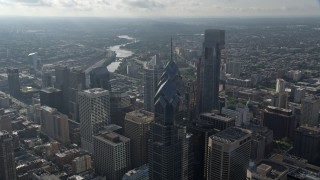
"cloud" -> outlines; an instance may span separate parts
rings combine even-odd
[[[6,5],[10,5],[14,6],[15,5],[32,6],[52,6],[52,2],[49,0],[2,0],[1,2],[0,0],[0,4]]]
[[[122,0],[122,4],[123,3],[128,6],[131,7],[135,8],[148,9],[162,9],[166,7],[165,5],[159,2],[151,0]]]

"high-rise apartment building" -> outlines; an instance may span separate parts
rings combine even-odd
[[[157,91],[159,82],[164,69],[163,68],[163,64],[160,59],[158,55],[156,55],[152,57],[151,61],[147,63],[144,67],[144,109],[151,112],[154,112],[154,97]]]
[[[123,176],[127,171],[131,169],[130,154],[130,139],[128,138],[113,132],[109,132],[107,133],[99,134],[93,137],[93,142],[94,150],[93,154],[94,158],[94,166],[97,174],[104,176],[109,180],[121,180]]]
[[[320,98],[316,97],[308,97],[304,99],[302,99],[301,108],[300,125],[304,125],[307,124],[311,126],[318,126],[319,124],[319,119],[318,121],[319,116],[320,106]]]
[[[130,138],[131,142],[131,152],[132,166],[133,168],[137,168],[145,164],[147,164],[147,157],[148,153],[147,151],[149,132],[150,134],[150,127],[154,117],[154,114],[150,112],[142,110],[136,110],[126,114],[125,118],[124,127],[124,135],[129,138]]]
[[[80,122],[80,126],[81,142],[82,148],[92,153],[93,151],[93,141],[92,136],[99,133],[104,127],[110,123],[110,96],[109,91],[99,88],[93,88],[95,89],[90,89],[79,92],[79,102]]]
[[[20,86],[19,73],[19,69],[8,69],[10,68],[7,69],[8,81],[9,91],[10,95],[14,96],[15,97],[19,96],[20,94]]]
[[[55,109],[47,106],[41,106],[40,111],[40,117],[41,131],[50,137],[62,143],[68,143],[70,142],[69,133],[69,124],[68,120],[69,120],[67,116],[59,112]]]
[[[16,168],[14,155],[13,140],[12,136],[7,132],[5,131],[0,131],[0,175],[1,179],[6,180],[14,180],[17,178],[16,175]]]
[[[63,94],[61,90],[51,87],[47,87],[49,88],[45,88],[40,91],[40,104],[43,106],[48,106],[56,109],[61,112],[63,112]]]
[[[201,96],[200,101],[200,112],[208,112],[214,109],[218,109],[219,105],[219,93],[220,73],[221,55],[221,51],[224,47],[225,43],[225,30],[220,30],[210,29],[205,31],[204,41],[203,45],[202,54],[200,69],[200,85],[201,89],[200,92]]]
[[[292,111],[288,109],[284,109],[271,106],[268,106],[263,112],[263,118],[262,116],[263,126],[267,127],[272,130],[273,130],[274,137],[277,139],[285,138],[286,137],[290,139],[293,139],[294,135],[294,129],[295,131],[297,125],[295,116],[292,112]]]
[[[207,180],[235,180],[233,179],[242,180],[246,180],[246,174],[250,159],[251,139],[251,131],[243,129],[236,127],[232,127],[213,135],[209,138],[208,147],[208,171]]]
[[[99,67],[92,69],[92,71],[90,73],[90,87],[93,88],[100,88],[105,89],[111,91],[111,86],[109,82],[110,78],[110,74],[107,68],[105,67]]]
[[[189,179],[193,178],[193,154],[191,146],[191,139],[192,135],[186,132],[186,126],[184,126],[183,122],[185,114],[184,110],[184,106],[180,90],[181,81],[178,68],[172,59],[168,62],[159,84],[159,88],[155,96],[155,105],[154,120],[151,124],[151,134],[149,146],[149,156],[148,160],[149,168],[149,179],[161,180],[182,179]]]

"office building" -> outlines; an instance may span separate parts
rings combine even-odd
[[[164,180],[179,179],[189,179],[193,178],[193,154],[191,144],[192,135],[186,132],[186,127],[183,123],[185,113],[184,110],[184,106],[180,90],[181,81],[178,68],[172,58],[165,67],[165,71],[162,76],[159,84],[159,88],[155,96],[155,105],[154,120],[151,124],[151,134],[149,146],[149,156],[148,160],[149,168],[149,179],[160,179]]]
[[[90,87],[93,88],[100,88],[105,89],[111,91],[111,86],[109,82],[110,78],[110,74],[107,68],[105,67],[99,67],[92,69],[92,71],[90,73]]]
[[[62,113],[66,114],[71,119],[75,121],[79,122],[79,118],[78,93],[80,91],[86,89],[86,83],[85,74],[83,71],[75,69],[71,69],[66,67],[56,66],[55,69],[56,82],[54,87],[61,90],[63,95],[63,109]]]
[[[254,165],[248,168],[247,173],[247,180],[287,180],[287,175],[289,171],[289,168],[282,164],[269,160],[262,160],[255,165]]]
[[[31,66],[34,71],[37,71],[41,69],[41,61],[38,57],[38,53],[36,52],[32,53],[31,52],[28,56]]]
[[[127,113],[125,117],[124,128],[124,135],[129,138],[130,138],[131,142],[131,157],[132,167],[135,168],[139,167],[145,164],[147,164],[147,160],[148,150],[147,152],[148,139],[150,131],[151,122],[153,121],[154,115],[153,113],[147,111],[141,110],[138,110]]]
[[[218,30],[210,29],[205,31],[204,41],[203,45],[201,63],[200,68],[200,85],[201,91],[200,89],[201,94],[200,105],[200,112],[208,112],[214,109],[219,109],[219,95],[220,73],[221,55],[221,51],[224,47],[225,43],[225,30]]]
[[[40,104],[43,106],[48,106],[56,109],[61,112],[63,112],[63,94],[61,90],[52,87],[48,87],[43,89],[40,91]]]
[[[221,131],[227,129],[227,128],[235,126],[235,117],[229,117],[225,115],[221,114],[217,114],[212,112],[212,113],[206,112],[208,113],[201,113],[199,117],[200,121],[205,122],[209,125],[211,125],[213,129],[215,129]]]
[[[272,152],[273,148],[273,131],[267,128],[267,127],[252,125],[248,125],[250,126],[243,126],[243,128],[247,129],[251,131],[252,131],[251,156],[251,160],[256,161],[254,162],[259,161],[264,158],[269,156]]]
[[[148,165],[144,165],[138,168],[136,168],[127,172],[122,178],[122,180],[149,180],[149,170]]]
[[[92,153],[93,151],[93,143],[92,136],[99,133],[104,127],[110,123],[110,96],[109,91],[99,88],[92,89],[86,90],[79,92],[79,100],[80,122],[80,126],[81,142],[82,148]]]
[[[0,91],[0,108],[4,108],[5,109],[10,107],[11,100],[9,96],[5,93]]]
[[[12,118],[8,115],[0,115],[0,131],[5,131],[9,133],[11,136],[12,134],[12,127],[11,120]]]
[[[16,175],[16,168],[14,154],[13,143],[13,139],[11,135],[9,135],[9,133],[5,131],[0,131],[0,172],[0,176],[2,180],[14,180],[17,178]]]
[[[262,116],[263,126],[267,127],[272,130],[273,130],[274,138],[279,139],[287,137],[288,138],[292,140],[294,136],[294,131],[297,126],[295,115],[292,112],[292,110],[279,108],[271,106],[268,106],[263,112]]]
[[[41,76],[42,88],[53,87],[53,80],[51,72],[42,72]]]
[[[7,69],[8,81],[9,91],[10,95],[14,97],[18,97],[20,94],[20,87],[21,89],[20,84],[19,73],[19,69],[8,69],[10,68]]]
[[[291,89],[292,95],[294,99],[294,102],[297,103],[301,103],[302,99],[304,99],[305,98],[306,90],[305,88],[297,86],[293,86]]]
[[[62,143],[70,143],[69,132],[69,125],[68,120],[69,120],[67,116],[59,112],[55,109],[47,106],[41,106],[40,111],[40,119],[41,131],[45,134],[51,138],[56,140]]]
[[[231,77],[237,78],[240,77],[241,71],[241,62],[237,61],[230,61],[232,62],[228,62],[226,65],[226,72],[227,74],[231,74]]]
[[[131,169],[130,150],[130,139],[128,138],[113,132],[105,133],[94,136],[93,138],[94,144],[93,142],[94,150],[93,154],[94,158],[94,165],[96,173],[102,176],[106,176],[106,179],[115,180],[121,180],[124,174]]]
[[[220,131],[215,129],[214,129],[213,125],[211,125],[203,121],[197,120],[196,119],[188,128],[188,132],[192,134],[193,134],[192,141],[194,157],[194,179],[199,180],[205,180],[207,175],[207,167],[208,147],[208,140],[211,135],[215,134]]]
[[[114,124],[124,127],[124,121],[126,113],[132,111],[132,106],[130,103],[130,97],[126,92],[114,91],[112,92],[110,92],[110,121]]]
[[[302,99],[301,108],[300,125],[304,125],[307,124],[311,126],[318,126],[319,124],[318,117],[319,119],[320,102],[320,98],[316,97],[308,97],[304,99]]]
[[[208,171],[207,180],[225,180],[229,179],[246,180],[246,172],[249,165],[250,158],[251,140],[251,131],[235,127],[232,127],[213,135],[209,138],[208,147]]]
[[[307,159],[309,163],[314,164],[318,166],[320,166],[320,128],[316,127],[312,127],[305,125],[303,125],[296,129],[295,133],[294,142],[294,146],[293,150],[294,154],[300,157]]]
[[[284,93],[285,91],[286,85],[286,81],[282,79],[276,79],[276,92],[279,93]]]
[[[158,55],[156,55],[152,57],[151,61],[147,63],[144,67],[144,82],[144,109],[147,111],[154,112],[154,97],[157,91],[158,85],[159,82],[164,69],[163,66],[163,65]]]

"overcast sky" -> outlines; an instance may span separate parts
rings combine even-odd
[[[0,15],[29,16],[91,16],[114,17],[197,17],[202,16],[209,17],[232,16],[320,16],[320,0],[0,0]]]

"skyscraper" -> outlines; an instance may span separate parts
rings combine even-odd
[[[124,174],[131,168],[130,153],[130,139],[128,138],[113,132],[99,134],[93,137],[93,142],[94,150],[93,154],[94,158],[94,166],[97,174],[104,176],[109,180],[121,180]]]
[[[214,109],[218,109],[219,105],[219,93],[220,73],[221,55],[221,51],[224,47],[225,43],[225,30],[220,30],[210,29],[205,31],[204,41],[203,45],[202,54],[200,69],[200,88],[201,88],[200,92],[201,96],[200,101],[200,112],[208,112]]]
[[[61,90],[51,87],[47,87],[49,88],[45,88],[40,91],[40,101],[41,105],[45,105],[54,108],[56,108],[58,111],[63,112],[63,94]]]
[[[132,166],[133,168],[137,168],[147,163],[147,147],[148,139],[150,131],[150,126],[153,119],[154,114],[150,112],[142,110],[136,110],[130,112],[126,114],[125,118],[124,127],[124,135],[129,138],[130,138],[131,142],[131,150]]]
[[[55,88],[62,90],[63,96],[63,110],[62,112],[67,115],[71,119],[75,121],[79,122],[79,118],[78,99],[78,92],[82,90],[86,89],[86,83],[85,74],[83,71],[75,69],[71,69],[66,67],[57,66],[56,68],[55,66],[55,73],[56,77]]]
[[[112,91],[114,92],[110,92],[110,119],[111,123],[124,127],[124,120],[126,113],[132,111],[132,106],[130,103],[130,99],[129,95],[125,92],[117,91]]]
[[[208,147],[208,171],[207,180],[235,180],[233,179],[242,180],[246,180],[246,172],[249,165],[250,158],[251,140],[251,131],[235,127],[232,127],[213,135],[209,138]]]
[[[109,91],[99,88],[92,89],[86,90],[79,92],[79,100],[80,122],[80,126],[81,142],[82,148],[92,153],[93,151],[93,141],[92,136],[99,133],[104,127],[110,123],[110,100]]]
[[[0,131],[0,175],[1,179],[6,180],[12,180],[16,179],[16,170],[14,154],[13,143],[13,139],[11,135],[9,135],[9,133],[5,131]]]
[[[93,88],[100,88],[105,89],[111,91],[111,86],[109,82],[110,78],[110,74],[107,68],[105,67],[99,67],[92,69],[92,71],[90,73],[90,87]]]
[[[309,163],[316,164],[314,165],[320,166],[320,128],[316,127],[312,127],[305,125],[303,125],[296,129],[295,134],[294,141],[294,145],[293,152],[298,156],[307,159]]]
[[[20,94],[20,86],[19,73],[19,69],[8,69],[10,68],[7,69],[8,81],[9,91],[10,95],[14,96],[15,97],[19,96]]]
[[[276,79],[276,91],[277,93],[281,93],[285,92],[286,82],[285,80],[281,79]]]
[[[161,76],[163,72],[163,65],[158,55],[156,55],[152,57],[151,61],[147,63],[144,67],[144,109],[151,112],[154,112],[154,97],[157,91],[158,86],[157,86],[160,80]]]
[[[303,125],[307,124],[311,126],[315,126],[319,125],[318,116],[319,118],[320,102],[320,98],[318,97],[308,97],[304,99],[302,99],[301,108],[301,114],[300,125]]]
[[[288,109],[284,109],[271,106],[268,106],[263,112],[263,116],[262,118],[263,122],[263,126],[267,127],[272,130],[273,130],[274,136],[275,138],[279,139],[287,137],[288,138],[292,140],[294,136],[294,129],[295,131],[297,125],[296,123],[296,119],[291,110]]]
[[[192,149],[190,145],[192,135],[186,132],[186,128],[183,124],[183,117],[185,116],[183,99],[180,91],[181,79],[178,68],[172,59],[168,62],[159,84],[159,88],[155,96],[155,107],[154,120],[151,125],[151,134],[149,148],[149,179],[162,180],[169,180],[173,179],[177,180],[182,179],[191,179],[193,176],[193,165],[192,167],[193,158]]]

